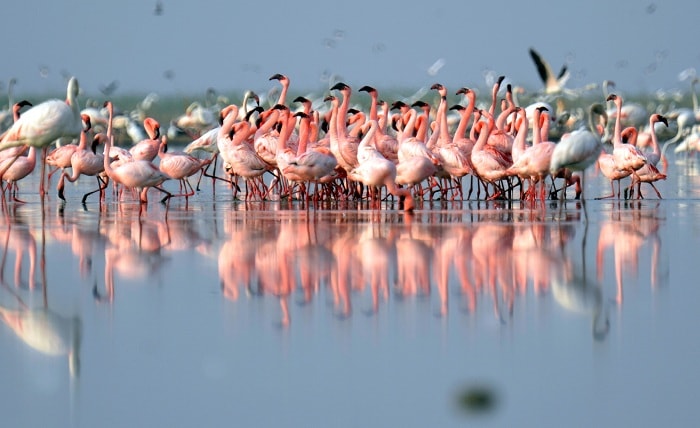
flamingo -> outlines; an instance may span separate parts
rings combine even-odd
[[[631,175],[631,171],[619,169],[615,163],[614,156],[610,153],[602,152],[597,160],[601,173],[610,180],[611,188],[611,192],[609,195],[596,198],[597,199],[603,199],[615,197],[614,182],[618,181],[618,199],[620,196],[619,184],[622,179]]]
[[[661,158],[661,153],[658,142],[654,125],[659,122],[668,127],[668,120],[663,116],[659,114],[652,114],[649,119],[649,125],[652,147],[652,151],[646,153],[647,162],[643,167],[636,171],[636,175],[633,179],[629,189],[632,197],[634,184],[637,184],[637,198],[643,198],[641,191],[641,183],[648,182],[661,200],[662,196],[654,184],[655,181],[661,180],[666,178],[666,174],[660,172],[656,166]]]
[[[36,147],[30,145],[28,156],[18,156],[14,158],[8,158],[0,161],[0,171],[3,171],[0,175],[0,186],[2,186],[2,181],[6,181],[8,184],[7,188],[11,193],[13,200],[20,203],[24,203],[25,202],[17,198],[17,182],[32,173],[36,164]],[[4,197],[5,188],[2,188],[3,196]]]
[[[393,162],[398,164],[398,157],[397,153],[398,147],[398,142],[396,138],[386,133],[386,126],[388,114],[379,115],[378,110],[378,106],[380,103],[378,99],[378,90],[372,87],[365,85],[358,90],[361,92],[367,92],[370,96],[371,100],[370,104],[369,119],[378,121],[378,128],[375,135],[375,145],[382,155]],[[382,104],[385,108],[388,107],[388,103],[384,101]]]
[[[281,91],[276,104],[286,105],[286,98],[290,82],[289,78],[285,75],[277,73],[273,75],[267,80],[278,80],[282,87]]]
[[[16,115],[14,111],[13,90],[17,82],[17,79],[11,78],[8,83],[8,88],[7,92],[8,100],[8,109],[0,111],[0,132],[2,132],[9,128],[16,119]]]
[[[486,116],[488,122],[479,122],[476,130],[480,133],[471,153],[471,162],[478,177],[484,182],[493,184],[498,191],[488,199],[498,198],[504,192],[497,183],[501,179],[506,177],[506,171],[512,164],[512,159],[510,155],[499,150],[492,146],[487,144],[488,138],[494,127],[494,120],[492,115],[486,111],[480,111],[480,114]]]
[[[87,130],[85,130],[81,136],[80,144],[71,157],[71,174],[69,175],[63,170],[57,186],[57,190],[59,198],[65,201],[64,192],[64,178],[71,182],[75,182],[81,175],[90,176],[95,176],[98,182],[98,189],[84,194],[81,202],[85,205],[88,196],[96,192],[101,192],[107,187],[107,183],[100,175],[104,170],[104,155],[101,153],[97,153],[97,145],[107,140],[107,135],[103,134],[97,134],[93,140],[90,149],[85,148],[87,147],[86,138]]]
[[[352,90],[347,84],[340,82],[331,87],[331,90],[339,90],[343,96],[342,104],[337,105],[337,100],[326,98],[332,102],[331,117],[329,128],[330,140],[330,148],[335,157],[342,168],[347,171],[358,166],[357,152],[360,139],[356,137],[352,137],[348,134],[346,122]]]
[[[238,114],[238,107],[232,104],[222,109],[221,114],[224,119],[219,131],[217,138],[217,145],[226,170],[229,174],[244,177],[248,186],[249,180],[259,177],[272,167],[264,161],[246,141],[252,132],[250,123],[248,121],[236,122]],[[246,192],[246,200],[250,197],[251,192]]]
[[[532,48],[530,48],[529,53],[537,69],[539,75],[544,85],[544,94],[556,94],[564,91],[564,87],[570,75],[567,69],[567,64],[563,65],[558,75],[555,76],[549,63],[541,57],[539,53]]]
[[[187,179],[189,177],[195,174],[212,161],[211,159],[199,159],[186,153],[180,152],[167,152],[168,144],[167,137],[163,136],[158,154],[160,161],[158,166],[159,170],[172,179],[179,180],[182,188],[184,188],[185,193],[177,196],[185,196],[185,198],[194,195],[194,189]]]
[[[458,143],[459,137],[450,135],[448,127],[447,108],[447,90],[442,84],[436,83],[430,88],[437,90],[440,96],[440,102],[438,106],[436,117],[437,124],[436,129],[433,135],[436,142],[433,150],[439,160],[440,167],[435,167],[435,175],[444,178],[451,178],[455,181],[460,197],[462,197],[461,178],[465,175],[472,172],[472,168],[470,159],[473,145]],[[468,119],[460,112],[462,116],[456,133],[461,133],[463,139]],[[453,197],[457,193],[453,192]]]
[[[152,162],[158,154],[161,142],[160,139],[160,125],[157,120],[149,117],[144,120],[144,126],[149,138],[142,140],[130,148],[129,151],[132,155],[134,160],[145,160]]]
[[[377,121],[369,120],[369,129],[361,141],[358,148],[358,160],[362,159],[358,167],[348,172],[348,178],[355,181],[361,182],[367,186],[375,187],[386,186],[388,190],[392,195],[404,197],[404,210],[407,212],[412,212],[414,208],[414,201],[412,196],[410,190],[398,187],[395,182],[397,173],[396,167],[393,163],[382,156],[372,144],[373,139],[378,125]]]
[[[10,148],[0,152],[0,161],[9,158],[13,158],[19,155],[20,156],[26,152],[27,150],[25,146],[19,146],[17,147]],[[30,102],[26,100],[21,101],[16,103],[12,106],[12,116],[15,123],[18,120],[21,114],[21,109],[26,106],[33,106]],[[0,135],[0,139],[3,137]]]
[[[71,156],[79,149],[79,145],[73,144],[66,144],[55,149],[49,153],[46,158],[46,163],[56,168],[53,171],[49,172],[49,182],[53,174],[60,169],[70,168],[71,164]],[[90,116],[86,114],[81,114],[81,118],[84,126],[84,130],[81,134],[80,139],[80,143],[87,139],[86,132],[92,128],[92,120]],[[83,150],[85,145],[83,144]]]
[[[113,135],[105,142],[103,163],[105,171],[108,177],[118,183],[123,185],[127,188],[136,189],[140,190],[140,200],[141,204],[147,203],[147,194],[148,188],[152,187],[167,195],[160,201],[164,203],[173,195],[159,186],[170,177],[160,171],[152,162],[145,160],[135,160],[132,162],[127,162],[113,168],[110,162],[109,157],[110,149],[112,145]]]
[[[632,176],[636,175],[635,171],[639,169],[647,163],[646,157],[638,148],[631,144],[624,144],[622,138],[622,125],[621,114],[623,101],[621,96],[613,94],[608,96],[607,101],[612,101],[615,103],[617,112],[614,129],[613,142],[613,158],[618,169],[623,170],[628,170]]]
[[[324,147],[319,147],[307,148],[309,136],[309,127],[310,117],[302,111],[294,115],[300,118],[299,145],[298,152],[296,158],[290,161],[287,167],[282,170],[282,173],[291,180],[305,182],[323,183],[336,177],[335,169],[337,166],[337,162],[330,150]],[[317,198],[317,192],[314,192],[314,198]]]
[[[594,163],[596,162],[603,148],[600,137],[590,130],[582,128],[571,132],[571,133],[564,135],[553,151],[550,166],[550,175],[557,176],[562,173],[562,169],[567,169],[573,172],[577,171],[581,171],[581,188],[582,186],[581,198],[585,201],[583,195],[585,170]],[[599,112],[602,106],[598,104],[595,104],[590,107],[589,118],[589,123],[592,127],[593,121],[593,116]],[[564,192],[562,192],[562,200],[564,197]]]
[[[539,182],[541,188],[540,193],[540,199],[544,201],[546,188],[545,179],[549,172],[553,152],[557,144],[550,141],[542,141],[542,135],[546,135],[546,131],[541,129],[540,123],[549,123],[549,114],[545,108],[540,108],[535,110],[534,121],[535,127],[533,131],[533,145],[524,150],[519,160],[522,162],[524,172],[530,179],[535,191],[533,198],[536,198],[536,187]]]
[[[47,100],[31,108],[21,116],[3,136],[0,140],[0,152],[12,147],[29,146],[42,149],[42,167],[39,192],[42,199],[46,192],[44,187],[45,175],[45,162],[48,146],[59,138],[78,138],[82,130],[82,122],[77,99],[79,92],[79,85],[76,77],[71,77],[67,86],[67,100]],[[6,169],[10,167],[11,163],[6,165],[0,171],[0,176],[4,175]]]

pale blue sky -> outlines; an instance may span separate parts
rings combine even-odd
[[[357,0],[353,3],[314,0],[301,2],[273,0],[254,2],[162,0],[163,14],[154,14],[156,0],[128,0],[108,2],[91,0],[32,0],[8,2],[3,8],[3,24],[0,28],[6,52],[0,74],[4,92],[8,79],[17,78],[16,94],[61,90],[66,86],[61,72],[74,73],[87,93],[98,93],[98,87],[117,79],[119,94],[151,92],[199,94],[211,86],[221,92],[270,89],[269,75],[280,72],[290,77],[293,91],[317,90],[329,87],[322,79],[333,73],[352,86],[371,85],[381,88],[403,87],[416,89],[439,81],[450,88],[484,85],[484,74],[505,74],[513,82],[534,90],[542,87],[527,50],[533,46],[558,70],[567,61],[573,74],[567,87],[578,87],[610,78],[622,92],[689,89],[689,81],[679,81],[679,73],[688,68],[700,68],[699,4],[694,1],[639,2],[635,0],[560,2],[532,0],[517,2],[422,2]],[[427,71],[440,58],[445,64],[432,75]]]

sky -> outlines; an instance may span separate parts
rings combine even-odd
[[[0,34],[5,42],[3,65],[0,69],[0,91],[6,91],[9,79],[16,78],[15,94],[39,94],[51,91],[65,91],[66,75],[76,75],[84,93],[98,94],[113,82],[114,94],[202,94],[210,87],[220,93],[270,90],[276,83],[267,79],[277,72],[289,76],[292,92],[322,91],[338,80],[356,88],[370,84],[378,89],[405,88],[408,92],[439,82],[450,88],[483,86],[495,76],[505,74],[510,82],[536,92],[543,87],[527,49],[534,48],[558,71],[565,62],[572,73],[566,87],[577,88],[611,79],[621,92],[690,91],[690,77],[700,65],[700,2],[688,0],[672,0],[659,3],[639,0],[559,2],[532,0],[515,2],[371,1],[338,2],[313,0],[300,2],[278,0],[235,2],[224,0],[125,0],[108,2],[91,0],[31,0],[6,2]]]

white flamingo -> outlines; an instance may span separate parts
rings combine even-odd
[[[0,152],[12,147],[29,146],[42,150],[42,167],[39,192],[42,198],[45,194],[44,182],[45,176],[45,159],[49,145],[61,137],[78,138],[82,130],[82,122],[77,98],[79,93],[79,85],[76,78],[72,77],[69,81],[67,87],[67,100],[54,99],[45,101],[33,107],[23,114],[3,136],[0,142]],[[0,169],[0,176],[5,172]],[[4,167],[9,169],[9,164]]]

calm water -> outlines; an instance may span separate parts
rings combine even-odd
[[[60,205],[53,193],[43,205],[30,193],[37,181],[22,183],[28,204],[7,203],[1,220],[0,359],[0,414],[4,426],[461,426],[469,424],[551,426],[634,426],[689,425],[695,418],[695,390],[700,381],[700,343],[693,332],[700,323],[697,251],[700,240],[700,184],[694,168],[672,164],[669,180],[658,186],[666,199],[587,201],[588,223],[578,202],[532,206],[499,202],[426,203],[411,217],[389,205],[382,212],[355,205],[310,209],[292,203],[232,203],[229,189],[209,187],[188,202],[172,200],[168,208],[153,201],[139,218],[137,204],[92,201],[84,208],[78,201],[94,182],[67,187],[68,203]],[[605,194],[608,184],[590,172],[586,191],[589,197]]]

